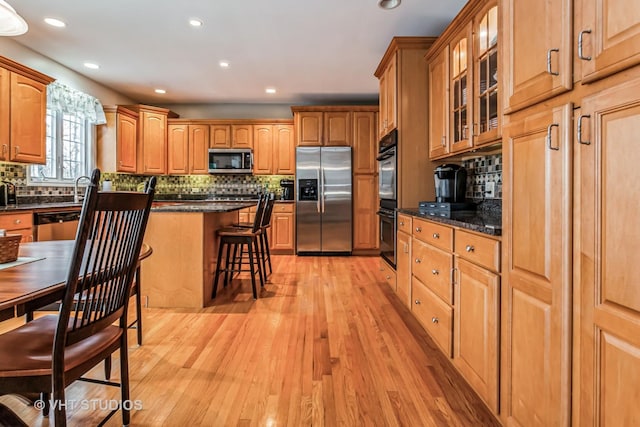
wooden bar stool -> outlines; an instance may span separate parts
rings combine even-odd
[[[267,276],[268,276],[266,268],[268,266],[270,275],[272,272],[272,268],[267,230],[271,225],[271,217],[275,202],[275,193],[270,193],[266,195],[267,200],[262,217],[260,228],[261,232],[259,236],[259,253],[262,264],[262,268],[264,275],[266,281]],[[240,223],[232,225],[235,227],[251,228],[254,223]],[[244,253],[241,251],[239,256],[243,257]],[[234,261],[237,255],[234,252]]]
[[[255,275],[259,274],[260,284],[262,288],[264,285],[264,279],[262,265],[260,258],[259,243],[259,237],[261,233],[261,227],[262,219],[267,200],[266,196],[261,196],[258,201],[255,218],[251,228],[239,227],[231,227],[220,229],[217,234],[219,238],[219,244],[216,269],[212,294],[212,298],[216,297],[217,289],[220,275],[224,273],[224,286],[226,287],[230,277],[232,280],[234,273],[246,272],[250,272],[253,292],[253,298],[257,300],[257,292],[255,280]],[[236,257],[239,245],[242,255],[245,246],[248,254],[248,258]],[[226,250],[224,267],[222,264],[222,257]],[[242,269],[243,264],[248,264],[250,269]],[[233,251],[233,257],[230,255]]]

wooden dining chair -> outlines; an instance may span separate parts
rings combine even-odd
[[[0,427],[28,427],[26,423],[21,419],[10,409],[1,403],[0,404]]]
[[[120,384],[104,381],[108,385],[120,386],[122,402],[129,402],[128,348],[127,343],[127,318],[128,302],[155,188],[155,176],[149,180],[144,193],[124,192],[98,192],[100,171],[94,170],[83,206],[74,248],[67,275],[65,292],[59,314],[40,317],[0,336],[0,394],[52,393],[56,426],[66,426],[65,388],[116,351],[120,352]],[[130,422],[129,404],[121,404],[123,426]]]

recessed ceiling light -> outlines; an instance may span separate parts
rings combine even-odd
[[[266,88],[265,91],[267,94],[274,94],[276,93],[276,89],[274,88]]]
[[[93,69],[98,69],[100,68],[99,65],[91,62],[86,62],[83,64],[86,68]]]
[[[378,5],[381,8],[387,10],[393,9],[399,6],[401,2],[401,0],[379,0]]]
[[[220,62],[219,60],[219,66],[222,68],[229,68],[230,64],[229,62],[225,60],[221,60]]]
[[[155,89],[155,93],[160,94],[165,94],[166,92],[166,90],[162,89]]]
[[[66,27],[66,25],[63,21],[53,18],[45,18],[44,21],[48,24],[52,26],[62,28],[62,27]]]
[[[193,18],[189,20],[189,24],[194,27],[199,27],[203,26],[203,22],[201,20]]]

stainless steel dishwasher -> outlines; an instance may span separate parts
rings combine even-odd
[[[75,239],[80,216],[82,210],[71,210],[69,211],[43,212],[38,212],[34,213],[35,236],[35,241],[66,240],[71,240]]]

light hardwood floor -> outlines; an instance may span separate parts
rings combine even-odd
[[[274,256],[274,273],[257,301],[252,301],[249,280],[236,281],[220,292],[214,306],[201,310],[144,309],[144,345],[135,346],[135,330],[130,332],[130,354],[131,397],[144,408],[132,412],[131,426],[305,426],[462,426],[499,425],[480,400],[463,381],[391,290],[377,276],[378,257],[310,257]],[[75,382],[68,390],[67,400],[92,399],[88,404],[98,407],[95,411],[67,407],[70,425],[96,425],[106,412],[99,410],[119,395],[119,389]],[[30,426],[46,426],[50,423],[36,409],[13,396],[1,396],[0,400],[16,411]],[[106,425],[121,425],[121,413],[116,413]],[[102,377],[104,369],[99,365],[90,376]],[[13,322],[3,322],[0,327],[6,329]],[[119,378],[116,368],[112,378]],[[112,366],[118,367],[117,357]]]

